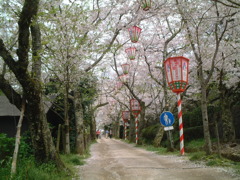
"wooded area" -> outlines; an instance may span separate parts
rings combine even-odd
[[[173,113],[177,121],[177,96],[168,88],[164,66],[164,62],[168,57],[183,56],[189,58],[189,82],[185,91],[181,93],[183,114],[184,133],[185,141],[204,138],[205,144],[204,150],[208,154],[213,153],[213,140],[217,139],[218,143],[239,143],[240,135],[240,100],[240,45],[240,2],[232,0],[184,1],[175,0],[145,1],[117,0],[69,1],[13,0],[12,1],[0,1],[0,96],[6,96],[8,100],[0,111],[0,124],[4,122],[0,131],[9,132],[6,120],[11,124],[14,119],[15,125],[20,116],[20,112],[24,113],[23,123],[31,137],[28,142],[37,163],[53,162],[61,170],[68,171],[58,154],[63,153],[68,154],[73,153],[84,154],[92,141],[96,140],[96,129],[111,130],[115,138],[124,138],[124,123],[122,117],[122,111],[130,111],[130,99],[135,99],[140,103],[141,111],[138,117],[138,144],[150,143],[156,146],[168,146],[167,135],[159,121],[159,117],[163,111],[169,111]],[[131,118],[125,122],[128,126],[127,138],[131,143],[136,141],[135,116],[131,114]],[[136,26],[141,27],[141,33],[137,42],[130,42],[129,28]],[[173,142],[171,149],[179,149],[178,122],[174,123]],[[13,114],[3,114],[4,106],[13,108],[9,102],[15,106],[19,111],[15,110]],[[136,50],[135,54],[128,55],[126,49],[134,46]],[[121,68],[123,64],[129,64],[129,72]],[[20,141],[19,133],[16,137]],[[7,156],[0,157],[0,161]]]

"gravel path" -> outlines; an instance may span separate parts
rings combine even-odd
[[[98,143],[92,145],[90,151],[91,149],[91,158],[87,159],[85,166],[79,166],[80,179],[83,180],[231,180],[231,179],[235,180],[240,179],[233,176],[222,168],[218,168],[206,167],[202,165],[195,164],[187,160],[187,157],[163,155],[158,155],[152,152],[147,151],[139,148],[134,147],[134,145],[125,143],[121,141],[113,139],[107,139],[103,138],[98,140]]]

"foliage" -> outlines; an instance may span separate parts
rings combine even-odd
[[[2,167],[7,166],[9,161],[11,161],[13,155],[15,144],[15,138],[7,137],[6,134],[0,134],[0,167]],[[20,159],[23,158],[25,158],[30,156],[33,154],[31,144],[29,140],[26,131],[26,134],[21,137],[21,141],[19,149],[18,156]]]
[[[29,158],[21,160],[18,165],[18,170],[16,175],[15,175],[13,179],[20,180],[24,179],[41,180],[50,180],[55,179],[64,180],[71,179],[71,176],[67,174],[67,173],[63,171],[59,172],[56,167],[53,163],[43,164],[39,165],[35,163],[33,158]]]
[[[153,141],[155,137],[160,126],[159,122],[158,124],[153,125],[143,129],[142,132],[142,134],[143,142],[148,144],[152,144]]]
[[[186,145],[186,149],[191,149],[191,151],[188,151],[187,154],[188,155],[190,160],[192,161],[199,162],[204,162],[207,166],[211,166],[230,167],[234,169],[235,169],[236,173],[239,174],[240,174],[240,164],[239,162],[235,162],[225,158],[221,157],[219,157],[219,155],[214,153],[210,155],[207,155],[203,150],[204,143],[204,139],[198,139],[189,142],[184,145]]]
[[[239,162],[235,162],[225,158],[221,157],[220,158],[217,154],[205,155],[207,154],[203,151],[195,151],[197,152],[189,153],[188,152],[189,158],[192,161],[199,162],[203,162],[208,166],[228,167],[234,169],[236,174],[240,174],[240,164]]]
[[[187,111],[183,113],[184,122],[184,126],[185,128],[198,126],[202,126],[202,119],[201,108],[199,107],[193,109],[193,108],[192,106],[191,110]]]
[[[186,141],[190,141],[196,139],[202,138],[203,136],[203,126],[195,126],[197,127],[184,128],[184,138]]]
[[[197,152],[203,150],[204,144],[204,140],[202,138],[200,139],[195,138],[197,139],[190,141],[185,141],[185,148],[186,152]]]
[[[0,160],[0,177],[4,179],[8,179],[9,175],[10,175],[11,163],[11,161],[12,163],[11,158],[7,159]]]
[[[97,93],[97,77],[92,74],[89,73],[80,79],[79,88],[78,86],[78,91],[80,91],[82,95],[83,102],[82,102],[84,106],[87,106],[93,103],[96,97]]]
[[[3,165],[5,160],[6,162],[8,161],[11,156],[12,158],[14,148],[14,144],[15,140],[14,138],[9,138],[5,135],[7,134],[0,134],[0,159],[1,165]]]
[[[163,147],[155,147],[151,145],[142,145],[137,147],[141,147],[147,150],[147,151],[151,151],[156,153],[159,154],[177,154],[178,152],[177,151],[171,152],[168,151],[167,148]]]
[[[74,154],[69,154],[67,155],[61,155],[61,158],[65,164],[68,169],[71,169],[71,174],[68,173],[63,171],[60,172],[53,163],[41,164],[36,164],[33,157],[32,156],[23,158],[20,158],[17,165],[17,173],[14,175],[12,179],[17,180],[23,180],[27,179],[36,180],[50,180],[54,179],[61,180],[68,180],[72,179],[75,175],[74,168],[74,166],[79,165],[83,165],[84,163],[84,159],[90,155],[87,155],[81,156]],[[5,166],[0,168],[0,177],[5,179],[6,180],[10,179],[11,160],[9,159]]]
[[[69,168],[73,169],[72,168],[73,166],[80,165],[84,165],[85,162],[84,161],[85,158],[89,156],[83,155],[85,156],[80,156],[76,154],[68,154],[66,155],[61,155],[62,160],[69,166]]]

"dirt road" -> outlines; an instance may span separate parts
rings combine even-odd
[[[224,169],[206,167],[201,165],[197,165],[187,160],[187,157],[176,156],[162,155],[158,155],[152,152],[149,152],[139,148],[134,147],[134,145],[129,144],[113,139],[107,139],[103,138],[98,140],[98,143],[91,145],[91,158],[87,159],[87,163],[83,166],[79,166],[80,178],[82,180],[227,180],[234,179],[234,180],[239,178],[231,176],[228,172],[224,171]]]

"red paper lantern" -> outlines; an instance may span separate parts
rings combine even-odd
[[[121,65],[123,71],[123,75],[124,73],[125,75],[129,73],[130,65],[126,63]]]
[[[134,43],[138,42],[138,40],[140,36],[141,31],[142,29],[136,26],[134,26],[128,29],[131,41]]]
[[[150,9],[151,7],[151,0],[141,0],[141,5],[144,11],[145,10],[146,11]]]
[[[122,118],[124,122],[127,122],[130,118],[130,112],[128,111],[122,111]]]
[[[131,99],[130,102],[130,107],[131,111],[135,116],[136,118],[141,111],[141,107],[139,102],[137,102],[139,101],[135,99]]]
[[[184,57],[180,56],[178,57],[171,57],[164,61],[164,65],[167,78],[167,81],[170,88],[174,93],[179,93],[184,92],[188,84],[189,63],[189,59],[188,59]]]
[[[130,60],[134,60],[136,55],[136,48],[134,47],[130,47],[126,49],[125,52],[127,53],[128,57]]]

